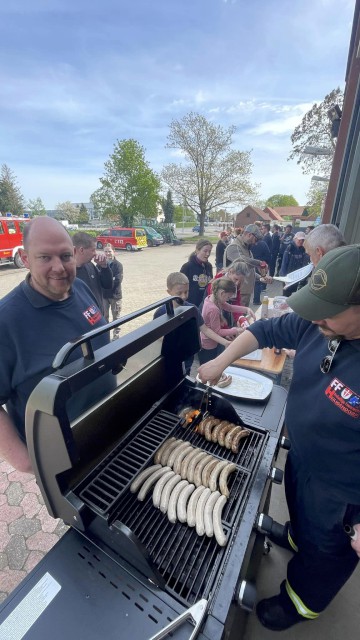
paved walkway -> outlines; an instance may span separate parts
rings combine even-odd
[[[61,521],[55,520],[48,515],[39,489],[33,476],[15,471],[9,464],[0,460],[0,603],[16,587],[27,574],[51,548],[68,528]],[[139,253],[120,252],[117,257],[124,265],[123,304],[123,315],[166,297],[166,277],[168,273],[179,270],[181,266],[187,259],[192,250],[191,245],[183,245],[176,247],[166,245],[158,248],[150,248]],[[0,269],[0,299],[24,279],[27,271],[14,269],[3,265]],[[287,386],[291,377],[292,365],[289,361],[284,370],[282,385]],[[270,297],[281,293],[281,285],[277,283],[268,287],[267,293]],[[134,329],[148,320],[150,316],[143,316],[131,324]]]

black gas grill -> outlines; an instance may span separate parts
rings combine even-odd
[[[210,394],[209,412],[216,417],[245,425],[249,432],[236,454],[215,443],[206,441],[195,429],[197,422],[186,425],[178,413],[186,406],[200,407],[204,387],[184,376],[182,362],[200,348],[194,310],[190,307],[175,310],[167,301],[168,313],[93,353],[92,338],[108,328],[94,331],[64,347],[55,360],[56,370],[38,385],[28,403],[26,420],[27,440],[37,479],[49,512],[73,527],[4,604],[0,613],[0,635],[10,611],[23,606],[25,594],[32,595],[44,577],[61,587],[29,628],[27,638],[63,638],[65,630],[67,638],[131,638],[143,640],[168,636],[162,630],[175,621],[171,636],[176,639],[195,637],[217,640],[241,636],[245,609],[251,610],[248,585],[254,580],[261,555],[263,536],[256,532],[255,525],[259,511],[266,511],[270,496],[271,472],[279,444],[286,394],[282,388],[275,386],[267,402],[229,401],[220,394]],[[215,539],[197,535],[196,530],[180,523],[172,524],[162,512],[153,506],[151,492],[142,503],[128,490],[135,476],[152,463],[157,449],[170,437],[181,439],[221,460],[228,460],[237,466],[229,481],[230,495],[221,518],[227,544],[220,548]],[[70,423],[67,408],[68,401],[100,381],[109,380],[109,390],[105,398]],[[156,307],[152,306],[121,320],[123,324]],[[186,617],[190,610],[192,622],[175,623],[180,615]],[[68,361],[80,346],[83,357]],[[87,622],[80,633],[77,624],[85,615]],[[62,618],[70,617],[74,622],[72,631]]]

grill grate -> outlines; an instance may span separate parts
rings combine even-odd
[[[110,456],[88,476],[78,489],[80,498],[99,513],[106,516],[117,502],[122,492],[129,484],[135,475],[151,458],[161,443],[180,422],[179,417],[166,411],[161,411],[147,423],[145,428],[135,435],[130,436],[113,450]]]

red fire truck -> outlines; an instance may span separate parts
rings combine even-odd
[[[24,217],[6,216],[0,216],[0,265],[12,262],[14,263],[16,267],[21,268],[24,266],[22,262],[19,250],[23,248],[22,241],[23,243],[23,236],[22,234],[25,223],[29,222],[29,218]]]

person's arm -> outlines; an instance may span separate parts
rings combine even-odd
[[[223,337],[214,332],[211,328],[206,326],[206,324],[202,324],[200,327],[200,331],[209,338],[226,347],[228,347],[230,343],[229,340],[227,340]]]
[[[224,310],[229,312],[232,313],[237,313],[245,315],[250,315],[256,321],[256,317],[254,313],[251,308],[243,306],[235,305],[230,304],[225,302],[222,306]]]
[[[201,381],[205,383],[208,382],[212,385],[216,384],[219,380],[223,371],[237,359],[255,350],[259,347],[259,343],[253,334],[246,330],[233,341],[230,344],[226,350],[213,360],[199,367],[198,371]]]
[[[15,427],[11,419],[5,410],[0,406],[0,457],[7,461],[11,465],[20,472],[33,473],[27,447],[19,437]]]

